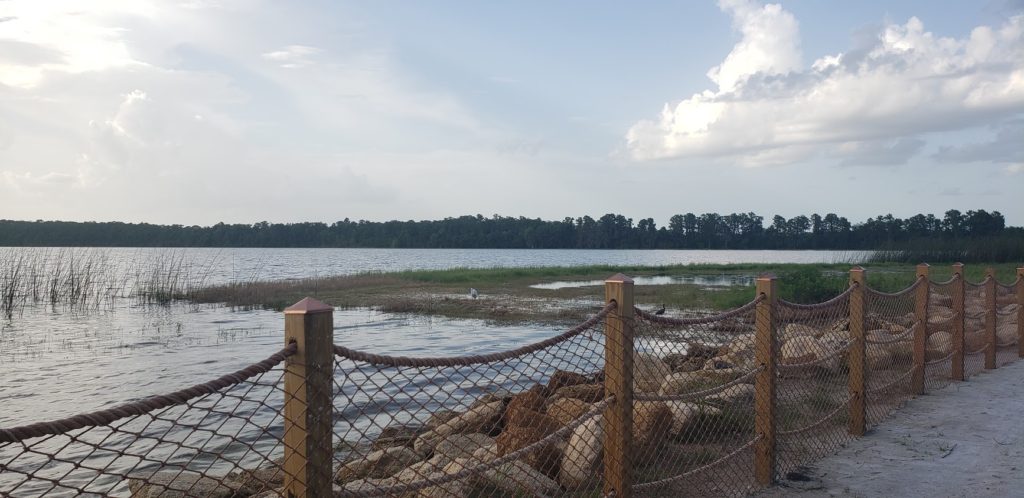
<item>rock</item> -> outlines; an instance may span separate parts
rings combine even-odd
[[[520,427],[536,428],[548,433],[553,432],[560,428],[562,425],[558,420],[546,414],[533,410],[529,410],[522,408],[514,408],[506,411],[506,419],[505,426],[506,428],[511,426]]]
[[[838,320],[829,326],[828,331],[831,332],[848,332],[849,328],[849,318],[845,318]]]
[[[666,377],[672,373],[670,368],[660,359],[648,353],[644,353],[634,352],[633,358],[634,364],[634,381],[633,383],[635,392],[656,392]]]
[[[689,358],[686,354],[680,353],[671,353],[662,358],[662,361],[674,372],[679,371],[683,365],[687,364]]]
[[[366,478],[384,478],[393,475],[419,459],[418,455],[410,448],[402,446],[388,448],[374,451],[363,457],[357,457],[343,464],[335,476],[335,483],[342,484],[355,480]]]
[[[489,483],[516,496],[524,495],[533,496],[551,496],[559,493],[561,489],[558,483],[549,477],[521,461],[513,461],[486,472],[484,476]]]
[[[590,403],[595,403],[604,399],[605,395],[604,385],[600,384],[581,384],[578,385],[563,387],[556,392],[556,397],[578,399]]]
[[[549,395],[556,392],[563,387],[588,383],[588,378],[581,374],[560,370],[556,370],[550,378],[546,387],[546,393]]]
[[[506,390],[502,389],[484,393],[481,397],[473,401],[470,406],[470,410],[476,407],[496,401],[505,401],[511,398],[512,394]]]
[[[941,331],[930,334],[926,341],[926,357],[928,361],[939,359],[949,355],[952,351],[952,335],[946,331]]]
[[[448,436],[439,441],[434,448],[434,457],[449,461],[461,458],[467,458],[472,456],[474,452],[481,448],[488,447],[495,444],[495,439],[480,433],[470,433],[466,434],[456,434]]]
[[[1018,337],[1018,333],[1016,324],[1005,323],[998,326],[996,332],[998,344],[1007,345],[1017,341]]]
[[[541,411],[545,403],[544,387],[538,384],[526,391],[513,395],[507,406],[506,410],[511,411],[519,409],[524,409],[532,411]]]
[[[673,419],[671,411],[662,401],[635,401],[633,407],[633,434],[634,448],[641,451],[649,447],[659,445],[671,429]]]
[[[411,446],[415,438],[427,430],[427,426],[408,424],[404,425],[392,425],[385,427],[373,443],[373,449],[382,449],[395,446]]]
[[[574,430],[570,437],[560,464],[559,480],[563,486],[569,489],[576,489],[591,483],[596,476],[598,467],[601,463],[604,435],[602,417],[596,416],[585,422]]]
[[[750,384],[738,384],[725,389],[720,392],[706,397],[704,400],[708,402],[725,405],[740,403],[748,403],[752,402],[755,394],[755,387]]]
[[[383,488],[388,488],[399,483],[393,478],[363,478],[340,484],[342,491],[354,494],[359,494],[371,492]]]
[[[824,346],[821,341],[809,336],[802,336],[786,341],[780,351],[780,365],[795,365],[813,362],[826,358],[833,352]],[[788,375],[808,374],[821,369],[829,371],[838,371],[839,362],[837,358],[831,358],[815,364],[796,369],[786,369],[781,373]]]
[[[460,412],[448,409],[440,409],[433,412],[428,419],[425,425],[426,428],[431,429],[435,428],[445,423],[459,415],[460,415]]]
[[[965,331],[964,339],[965,343],[965,353],[973,353],[987,347],[988,339],[983,328],[981,329],[969,329]]]
[[[417,493],[417,498],[465,498],[468,494],[467,487],[463,480],[458,480],[440,485],[428,487],[421,490]],[[443,477],[445,473],[437,473],[436,477]]]
[[[726,360],[726,357],[717,357],[706,360],[701,369],[708,370],[712,370],[731,369],[737,366],[731,362]]]
[[[744,372],[737,369],[719,369],[715,370],[700,370],[692,372],[679,372],[672,374],[666,378],[658,392],[661,395],[677,395],[709,388],[729,382],[741,376]]]
[[[952,319],[954,314],[952,309],[947,307],[931,307],[928,311],[927,325],[929,332],[946,331],[952,330],[953,326]]]
[[[497,450],[497,443],[491,445],[477,449],[473,454],[472,458],[473,458],[479,461],[484,461],[495,458],[499,456]]]
[[[752,333],[739,336],[729,343],[725,348],[725,353],[730,354],[745,352],[753,352],[755,348],[756,342],[755,335]]]
[[[881,370],[892,366],[893,360],[893,356],[888,344],[873,344],[869,343],[865,345],[865,366],[870,370]],[[884,339],[889,338],[889,334],[884,331],[871,331],[867,333],[867,338],[871,340]]]
[[[570,398],[559,398],[554,400],[548,405],[547,410],[548,415],[558,421],[560,425],[565,426],[581,416],[592,408],[592,404],[578,399]]]
[[[231,473],[225,478],[224,483],[229,487],[236,490],[235,495],[251,495],[281,487],[284,480],[284,473],[278,461],[277,465],[270,466],[252,470],[242,470]]]
[[[496,439],[497,451],[499,456],[503,456],[537,442],[551,434],[536,427],[522,427],[512,426],[506,427]],[[563,454],[556,443],[548,443],[520,458],[533,468],[549,476],[557,475],[558,464]]]
[[[719,355],[719,348],[717,347],[710,346],[695,342],[688,343],[686,354],[687,358],[703,358],[705,359],[712,358]]]
[[[779,335],[779,339],[782,343],[799,337],[814,337],[821,334],[818,330],[812,327],[803,324],[791,323],[785,326]]]
[[[1015,303],[1013,303],[997,308],[998,312],[1004,316],[1002,318],[1016,323],[1016,313],[1018,312],[1020,305]]]
[[[201,496],[215,498],[229,498],[234,496],[235,490],[219,480],[194,472],[175,470],[164,470],[151,474],[138,474],[129,477],[129,489],[133,498],[183,498],[195,496]]]
[[[708,405],[685,401],[670,401],[665,404],[670,411],[672,416],[672,422],[670,432],[673,436],[678,436],[691,428],[698,419],[700,415],[705,414],[717,415],[721,413],[721,409]]]
[[[427,455],[432,451],[437,442],[449,435],[462,433],[489,432],[499,425],[505,406],[505,402],[500,400],[488,403],[469,410],[422,434],[414,442],[414,449],[421,455]]]

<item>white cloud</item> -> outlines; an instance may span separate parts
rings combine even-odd
[[[288,68],[299,68],[314,64],[313,57],[323,51],[316,47],[301,45],[290,45],[281,49],[261,54],[263,58],[278,63],[281,67]]]
[[[1024,16],[1011,17],[1000,27],[979,26],[963,39],[939,37],[925,30],[918,18],[882,28],[870,47],[816,59],[807,70],[801,67],[796,20],[777,5],[759,6],[746,2],[720,2],[720,8],[730,14],[742,37],[724,61],[707,73],[718,88],[704,91],[672,105],[666,104],[658,119],[641,121],[632,126],[626,136],[628,150],[635,160],[699,156],[725,157],[746,165],[775,164],[779,158],[801,159],[825,154],[856,162],[856,155],[868,150],[887,152],[885,159],[877,154],[874,163],[898,163],[921,148],[920,135],[930,132],[968,128],[1019,115],[1024,109]]]

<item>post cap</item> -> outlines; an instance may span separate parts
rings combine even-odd
[[[333,310],[333,307],[311,297],[306,297],[284,310],[284,314],[308,314],[328,312]]]
[[[635,282],[631,278],[621,273],[618,273],[608,278],[604,281],[607,283],[625,283],[632,284]]]

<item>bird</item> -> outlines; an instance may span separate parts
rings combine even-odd
[[[478,293],[477,289],[473,288],[470,288],[469,290],[469,294],[471,298],[476,299],[478,298]]]
[[[662,315],[665,313],[666,309],[665,305],[663,304],[660,309],[656,310],[654,314],[657,315]]]

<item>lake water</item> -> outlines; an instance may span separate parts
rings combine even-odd
[[[269,310],[234,311],[224,307],[178,303],[165,306],[139,304],[128,289],[171,274],[197,285],[259,279],[288,279],[379,271],[465,267],[502,267],[606,265],[666,265],[696,263],[775,263],[846,262],[863,257],[865,253],[798,251],[440,250],[336,249],[114,249],[0,248],[0,290],[11,278],[18,261],[32,261],[36,292],[46,292],[45,278],[59,261],[68,275],[69,258],[78,269],[91,264],[92,285],[102,305],[78,307],[40,305],[24,294],[25,304],[0,324],[0,429],[105,408],[153,394],[169,392],[231,372],[269,356],[283,346],[283,314]],[[550,337],[563,331],[556,327],[532,325],[498,326],[477,320],[456,320],[358,309],[335,311],[335,342],[352,348],[405,356],[444,356],[501,351]],[[637,285],[672,283],[670,276]],[[0,476],[0,495],[8,477]],[[694,282],[714,286],[722,281]]]

